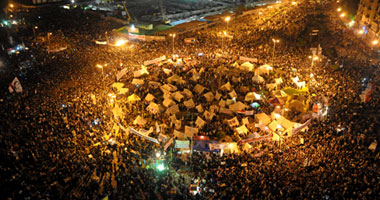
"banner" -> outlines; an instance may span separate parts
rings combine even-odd
[[[309,120],[300,126],[296,128],[295,127],[292,131],[292,135],[293,135],[297,133],[303,129],[307,126],[311,124],[311,119],[309,119]]]
[[[246,139],[240,141],[240,145],[247,143],[258,142],[258,141],[271,140],[273,136],[273,134],[270,134],[256,138]]]
[[[116,78],[118,82],[126,73],[127,73],[128,69],[129,68],[125,68],[123,69],[117,73]]]
[[[248,111],[237,111],[237,113],[247,115],[254,115],[254,111],[252,110]]]
[[[168,142],[166,144],[165,143],[164,150],[168,150],[167,149],[173,142],[173,138],[170,138]]]
[[[208,144],[209,146],[210,151],[214,150],[223,149],[224,149],[228,147],[228,144],[226,143],[210,143]]]
[[[251,62],[256,63],[258,62],[258,59],[256,58],[252,58],[241,56],[240,56],[239,60]]]
[[[144,65],[147,65],[145,66],[153,64],[158,64],[162,61],[166,60],[166,56],[164,56],[166,55],[162,56],[152,60],[144,61]]]
[[[190,141],[186,140],[176,140],[175,143],[175,148],[187,148],[187,150],[190,146]]]
[[[139,132],[131,127],[129,127],[129,132],[132,133],[152,142],[159,144],[158,140],[154,138],[150,137]]]

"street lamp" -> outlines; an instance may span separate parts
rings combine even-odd
[[[38,28],[38,26],[35,26],[31,29],[33,30],[34,38],[36,38],[36,35],[35,30],[39,29]]]
[[[380,42],[377,40],[376,40],[372,41],[373,46],[374,45],[376,45]]]
[[[272,62],[272,66],[274,66],[274,61],[275,51],[276,43],[279,43],[281,41],[278,39],[272,39],[274,45],[273,50]]]
[[[364,34],[364,30],[359,30],[358,33],[360,35]]]
[[[12,8],[14,7],[14,4],[12,4],[8,5]]]
[[[336,10],[339,12],[342,10],[340,7]]]
[[[96,67],[101,69],[102,71],[102,77],[103,87],[104,85],[104,76],[103,65],[97,64]]]
[[[173,34],[170,34],[168,35],[172,37],[172,52],[174,55],[174,39],[176,35],[174,32]]]
[[[228,15],[224,20],[226,21],[227,25],[227,32],[228,30],[228,24],[231,19],[230,15],[229,17]]]
[[[343,18],[344,16],[345,18],[345,13],[343,13],[339,16]]]

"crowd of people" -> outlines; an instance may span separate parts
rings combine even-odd
[[[105,32],[110,32],[112,26],[94,15],[77,10],[67,11],[64,18],[31,41],[30,48],[33,56],[34,68],[29,74],[19,78],[24,89],[23,93],[6,95],[2,98],[0,118],[1,155],[2,193],[6,198],[55,199],[98,199],[108,196],[113,199],[254,199],[323,199],[357,198],[376,199],[380,191],[379,152],[368,149],[369,144],[379,139],[379,89],[375,88],[368,102],[363,102],[359,96],[368,84],[378,84],[379,69],[372,65],[371,48],[365,47],[360,39],[354,39],[354,31],[346,27],[335,15],[335,2],[287,4],[274,8],[267,8],[265,13],[233,18],[227,29],[223,23],[205,30],[176,37],[174,52],[171,47],[172,40],[161,42],[130,42],[124,48],[94,45],[94,39],[105,38]],[[297,97],[304,103],[306,110],[311,110],[313,103],[325,102],[329,109],[327,115],[319,120],[314,119],[308,129],[280,142],[255,142],[249,152],[231,153],[195,152],[180,156],[173,145],[165,151],[162,145],[156,144],[120,129],[120,126],[147,129],[158,126],[161,131],[153,131],[150,136],[157,139],[161,133],[174,138],[173,131],[182,129],[186,126],[196,126],[194,122],[198,116],[208,122],[199,128],[197,135],[207,136],[214,140],[221,139],[220,132],[237,142],[245,137],[225,122],[235,115],[217,113],[207,121],[198,109],[185,106],[182,102],[192,98],[195,105],[202,105],[204,110],[211,110],[216,100],[209,101],[202,95],[208,92],[220,93],[222,99],[232,99],[231,90],[220,90],[221,86],[229,81],[236,94],[235,101],[243,102],[247,92],[255,92],[271,98],[273,92],[265,86],[280,77],[284,82],[277,86],[281,88],[294,86],[290,78],[295,77],[306,81],[309,91],[306,95]],[[160,105],[165,100],[166,92],[154,85],[173,84],[177,91],[189,90],[191,95],[183,93],[183,100],[173,100],[179,107],[179,112],[173,115],[165,112],[167,106]],[[257,82],[252,79],[255,73],[237,68],[240,56],[258,59],[255,68],[266,63],[275,69],[270,73],[261,75],[266,82]],[[310,46],[301,41],[309,41],[309,26],[320,30],[316,44],[321,45],[324,56],[312,64]],[[171,61],[147,67],[149,74],[138,78],[145,81],[140,85],[133,84],[134,72],[140,70],[144,62],[164,55]],[[119,94],[112,85],[118,72],[128,67],[128,73],[119,80],[129,90],[128,94]],[[254,114],[262,112],[269,114],[275,109],[266,99],[257,101],[260,105]],[[155,152],[162,152],[160,159],[165,160],[167,169],[161,172],[154,169]],[[156,98],[152,101],[159,105],[159,112],[153,113],[146,109],[149,103],[144,99],[150,93]],[[300,116],[302,111],[289,111],[286,117],[301,124],[305,121]],[[49,53],[45,50],[52,44],[59,46],[68,46],[66,50],[56,53]],[[127,101],[130,94],[136,94],[142,100],[135,102]],[[195,37],[197,41],[188,45],[182,41],[188,37]],[[138,115],[147,121],[137,125],[133,123]],[[168,78],[174,74],[180,77],[180,81],[169,82]],[[198,95],[194,88],[199,84],[206,90]],[[188,190],[195,183],[199,188],[195,195]],[[220,31],[225,30],[232,39],[219,36]],[[122,114],[115,116],[115,107],[122,109]],[[265,130],[249,129],[265,136]],[[176,129],[176,119],[181,121],[180,128]],[[272,39],[280,41],[274,49]],[[343,66],[337,69],[330,66],[337,64]],[[45,38],[51,32],[51,38]]]

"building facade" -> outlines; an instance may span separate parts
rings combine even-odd
[[[359,4],[357,13],[355,19],[356,17],[356,21],[363,29],[363,30],[372,34],[380,35],[380,0],[361,0]]]

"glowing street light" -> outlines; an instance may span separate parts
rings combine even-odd
[[[115,44],[115,46],[120,46],[124,45],[127,41],[122,39],[118,40],[117,40]]]
[[[364,34],[364,30],[359,30],[358,33],[360,35]]]
[[[297,2],[294,1],[290,4],[294,5],[297,5]]]
[[[272,64],[272,67],[274,65],[274,61],[275,51],[276,43],[279,43],[281,41],[278,39],[272,39],[274,47],[273,48]]]
[[[336,10],[339,12],[342,10],[340,7]]]
[[[10,6],[9,4],[10,8],[14,8],[14,4],[10,4]]]
[[[228,30],[228,24],[231,19],[230,15],[229,17],[228,15],[224,20],[226,21],[227,25],[227,32]]]
[[[343,18],[344,16],[345,18],[345,13],[343,13],[339,16]]]
[[[38,28],[38,26],[34,26],[32,30],[33,30],[34,38],[36,38],[36,33],[35,32]]]
[[[374,45],[376,45],[380,42],[377,40],[373,40],[372,43]]]
[[[352,27],[355,23],[356,22],[352,20],[352,21],[348,23],[349,27]]]
[[[172,53],[174,53],[174,39],[176,36],[176,35],[174,32],[173,34],[169,34],[170,37],[172,37]]]

